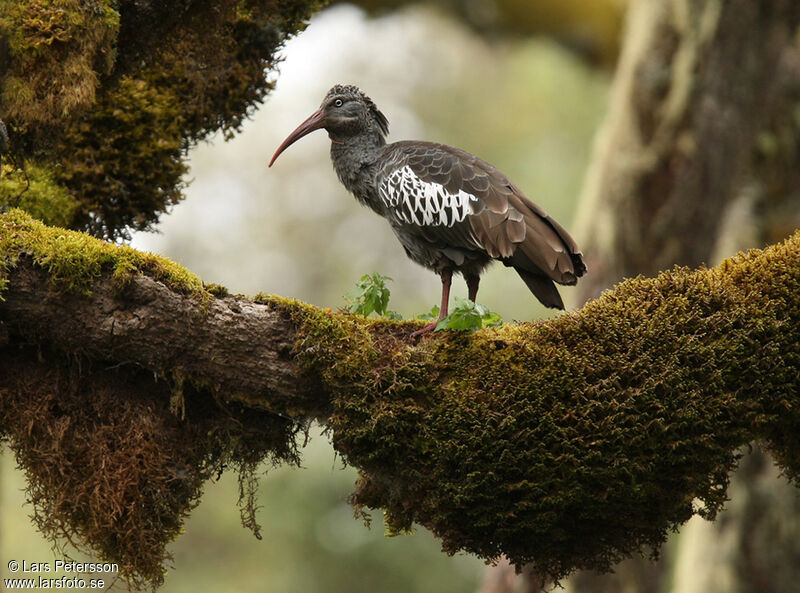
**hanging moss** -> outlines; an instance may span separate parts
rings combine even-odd
[[[104,561],[118,563],[121,575],[133,589],[154,588],[163,583],[170,556],[166,546],[182,532],[183,521],[199,502],[204,483],[227,467],[239,469],[243,484],[252,483],[257,461],[299,464],[296,440],[305,425],[258,410],[244,410],[236,404],[222,405],[206,391],[198,391],[188,382],[184,388],[188,405],[182,418],[169,409],[171,386],[164,380],[153,382],[151,373],[84,362],[79,370],[73,360],[47,348],[8,348],[0,358],[0,373],[6,378],[0,386],[0,443],[7,441],[27,479],[26,497],[32,508],[32,519],[41,533],[53,542],[81,547]],[[243,491],[243,519],[253,509],[252,492]]]
[[[5,116],[18,127],[36,126],[57,127],[59,121],[77,110],[88,108],[93,102],[101,77],[110,73],[114,60],[114,46],[119,26],[119,15],[112,0],[26,0],[0,0],[0,38],[6,38],[11,67],[2,78],[0,85],[0,105]]]
[[[383,509],[389,530],[402,533],[416,522],[434,531],[450,554],[462,550],[493,560],[503,554],[519,566],[533,561],[538,572],[559,578],[580,567],[606,571],[617,561],[638,551],[656,553],[668,533],[696,513],[712,520],[725,503],[729,472],[735,466],[739,448],[755,439],[765,440],[788,476],[797,481],[800,406],[800,232],[785,244],[734,258],[711,270],[676,269],[653,279],[630,279],[580,310],[542,324],[517,324],[467,335],[448,333],[412,344],[392,338],[392,324],[370,325],[283,303],[299,323],[298,359],[332,394],[334,411],[328,422],[336,448],[363,473],[352,499],[357,508]]]

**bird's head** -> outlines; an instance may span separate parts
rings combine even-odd
[[[375,135],[383,139],[388,133],[388,121],[371,99],[355,86],[349,85],[336,85],[327,94],[318,110],[296,128],[277,149],[269,164],[270,167],[280,154],[293,143],[313,131],[324,128],[334,142],[343,142],[346,138],[364,135]]]

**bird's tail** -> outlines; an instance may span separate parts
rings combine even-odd
[[[542,275],[532,273],[524,269],[515,266],[514,268],[533,294],[547,307],[562,310],[565,308],[559,293],[553,281],[549,278]]]

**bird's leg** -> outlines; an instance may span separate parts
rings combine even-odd
[[[441,273],[442,287],[442,292],[440,310],[439,316],[437,322],[442,319],[448,316],[449,300],[449,295],[452,278],[452,273],[449,269]]]
[[[410,335],[415,336],[434,330],[438,323],[448,315],[449,299],[449,295],[452,278],[452,271],[446,270],[441,272],[442,288],[442,293],[440,311],[437,319],[428,324],[419,330],[415,331]]]
[[[475,303],[476,301],[477,294],[480,280],[480,276],[471,274],[464,277],[466,281],[468,289],[468,296],[469,300]]]

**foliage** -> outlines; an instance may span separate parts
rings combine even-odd
[[[468,331],[476,331],[485,327],[496,327],[502,324],[502,319],[500,315],[489,310],[486,306],[475,303],[468,299],[456,297],[448,315],[437,324],[435,331],[447,330]],[[436,306],[432,308],[431,312],[420,318],[424,319],[437,319],[440,309]]]
[[[374,312],[380,316],[388,316],[393,319],[397,314],[391,311],[387,311],[390,295],[390,291],[386,284],[391,278],[380,274],[376,272],[371,275],[363,275],[356,284],[356,289],[348,293],[345,298],[350,305],[349,309],[351,313],[367,317]]]
[[[365,275],[357,282],[355,289],[346,295],[346,300],[350,304],[349,309],[351,313],[366,317],[374,312],[379,316],[398,321],[403,319],[396,311],[388,310],[390,291],[386,283],[392,278],[376,273]],[[434,330],[476,331],[484,327],[495,327],[501,324],[502,320],[500,315],[491,311],[485,306],[474,303],[468,299],[455,298],[455,303],[448,316],[439,322]],[[434,306],[429,313],[423,314],[416,318],[422,320],[432,320],[438,318],[439,312],[439,306]]]

